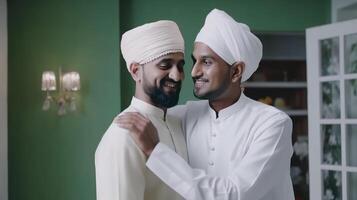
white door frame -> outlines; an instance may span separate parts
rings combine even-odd
[[[345,112],[345,90],[344,81],[347,76],[354,79],[357,78],[357,74],[351,74],[345,75],[344,70],[345,62],[343,43],[344,45],[344,40],[343,36],[357,32],[357,20],[351,20],[342,22],[306,29],[306,36],[307,58],[307,62],[308,96],[308,103],[309,151],[309,170],[310,199],[315,200],[322,200],[322,175],[321,170],[330,170],[342,172],[342,200],[347,200],[347,181],[346,172],[357,172],[357,167],[351,167],[346,165],[346,124],[357,124],[357,119],[347,119]],[[341,125],[341,165],[330,165],[321,163],[321,158],[322,154],[321,149],[321,138],[320,136],[322,124],[337,124]],[[340,48],[339,55],[340,59],[339,64],[339,75],[325,76],[321,78],[319,69],[320,67],[319,40],[326,39],[338,36]],[[340,87],[340,113],[341,117],[337,119],[322,119],[321,115],[321,107],[320,102],[321,98],[320,89],[320,84],[324,81],[339,81]]]
[[[8,108],[7,99],[7,67],[8,61],[7,63],[8,55],[7,57],[8,52],[7,31],[7,7],[6,0],[0,0],[0,200],[8,200],[8,140],[7,113]]]

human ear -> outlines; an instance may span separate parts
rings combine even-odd
[[[241,61],[236,63],[232,66],[232,82],[234,83],[240,81],[241,78],[245,69],[245,63]]]
[[[131,63],[129,69],[129,71],[132,77],[135,81],[140,81],[141,79],[140,72],[141,74],[141,67],[139,66],[142,66],[138,63]]]

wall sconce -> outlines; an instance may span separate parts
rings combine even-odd
[[[52,97],[49,92],[56,91],[56,77],[54,71],[44,71],[42,74],[42,91],[46,91],[46,96],[42,108],[44,111],[48,111],[51,106],[51,102],[55,102],[58,106],[58,115],[66,115],[66,107],[69,107],[69,111],[76,111],[76,106],[74,92],[80,90],[80,76],[78,72],[70,72],[62,74],[61,68],[59,68],[59,87],[58,94]]]

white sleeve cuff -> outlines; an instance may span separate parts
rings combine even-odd
[[[158,159],[159,160],[163,152],[167,151],[171,151],[171,149],[166,145],[160,142],[155,146],[155,148],[154,149],[147,160],[146,165],[149,169],[150,169],[156,165],[155,162],[156,164]]]
[[[157,176],[165,183],[174,190],[182,196],[186,198],[188,193],[192,188],[192,169],[185,160],[174,151],[166,145],[162,143],[158,143],[149,157],[145,165]]]

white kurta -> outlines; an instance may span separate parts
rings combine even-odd
[[[167,186],[149,170],[145,166],[146,159],[144,155],[132,139],[128,131],[119,127],[113,122],[104,135],[95,153],[96,178],[97,196],[97,200],[166,200],[170,199],[174,200],[183,199],[176,192]],[[180,122],[178,118],[168,115],[164,119],[164,112],[160,109],[133,97],[131,104],[124,112],[138,112],[149,118],[157,129],[159,136],[161,142],[174,152],[178,153],[182,158],[187,160],[187,153],[185,141]]]
[[[183,106],[175,106],[170,112],[181,116],[186,137],[190,165],[178,156],[165,145],[161,143],[157,145],[147,162],[147,166],[166,183],[186,199],[194,200],[294,200],[293,190],[290,175],[290,159],[293,153],[291,141],[292,125],[291,119],[284,113],[275,108],[250,99],[242,93],[240,99],[234,104],[220,111],[217,119],[216,114],[210,107],[207,101],[197,101],[189,102]]]

